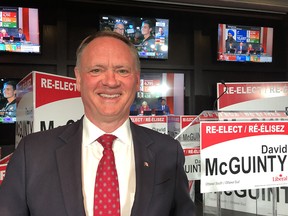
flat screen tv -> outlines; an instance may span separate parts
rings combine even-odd
[[[271,63],[273,59],[272,50],[273,52],[273,28],[269,27],[254,26],[250,26],[227,24],[218,24],[218,51],[217,60],[221,61],[242,62]]]
[[[163,59],[168,59],[168,47],[169,25],[169,20],[167,19],[156,18],[138,17],[131,17],[119,16],[105,15],[100,17],[100,30],[112,30],[124,35],[134,44],[137,49],[140,58]]]
[[[39,23],[38,9],[36,8],[13,7],[5,6],[0,6],[0,52],[30,53],[40,53]]]

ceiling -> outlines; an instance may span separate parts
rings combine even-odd
[[[140,2],[153,3],[169,5],[188,6],[212,8],[217,8],[238,10],[253,11],[269,13],[287,14],[288,12],[288,0],[164,0],[166,1],[160,0],[131,0],[135,2]]]

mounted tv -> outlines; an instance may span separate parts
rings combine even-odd
[[[108,30],[115,31],[125,36],[134,44],[137,49],[140,58],[163,59],[168,59],[168,47],[169,25],[169,20],[167,19],[156,18],[132,17],[106,15],[100,17],[100,30]]]
[[[38,13],[38,9],[36,8],[12,7],[6,6],[0,6],[0,52],[30,53],[40,53],[39,22]]]
[[[273,58],[272,52],[273,48],[273,28],[269,27],[249,26],[238,25],[224,24],[218,24],[218,50],[217,61],[243,62],[267,63],[271,63]]]

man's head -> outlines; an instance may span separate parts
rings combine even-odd
[[[144,36],[145,38],[150,36],[152,33],[152,24],[150,20],[146,20],[142,22],[141,31],[141,32]]]
[[[163,27],[159,27],[158,30],[158,31],[161,36],[164,32],[164,31]]]
[[[81,93],[81,95],[84,106],[85,113],[89,120],[99,127],[101,128],[101,124],[122,124],[129,116],[130,107],[134,100],[136,93],[139,89],[140,77],[140,63],[137,51],[132,43],[126,38],[115,32],[104,31],[88,37],[81,43],[77,51],[77,60],[75,70],[76,82],[77,88]]]
[[[24,33],[23,32],[22,28],[18,28],[18,33],[20,34]]]
[[[161,105],[165,105],[166,104],[166,100],[165,99],[161,99]]]
[[[7,32],[6,29],[3,28],[1,31],[1,32],[4,36]]]
[[[124,35],[125,32],[125,28],[123,23],[121,22],[116,22],[114,26],[114,32],[116,32],[122,35]]]
[[[6,99],[14,99],[16,96],[16,83],[12,81],[8,81],[4,83],[3,88],[3,94]]]
[[[234,31],[232,30],[228,30],[228,37],[232,38],[234,35]]]

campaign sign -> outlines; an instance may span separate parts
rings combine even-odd
[[[201,146],[201,193],[211,192],[249,189],[268,188],[279,187],[288,185],[288,166],[286,166],[288,162],[287,156],[288,136],[288,122],[271,121],[237,122],[220,121],[216,122],[200,122]]]
[[[1,184],[4,179],[6,170],[7,164],[0,164],[0,186]]]
[[[17,107],[16,130],[16,147],[22,138],[30,133],[52,129],[59,126],[68,124],[80,119],[84,112],[83,106],[80,95],[76,88],[76,82],[75,78],[66,77],[37,71],[33,71],[21,80],[17,85]]]
[[[12,155],[12,153],[8,155],[0,160],[0,186],[1,184],[4,179],[7,166],[8,163]]]
[[[168,133],[168,129],[167,116],[130,116],[131,121],[136,124],[141,126],[146,127],[161,133],[166,134]]]
[[[226,110],[230,111],[241,110],[265,111],[270,110],[283,111],[288,110],[287,102],[288,98],[288,82],[246,82],[244,83],[226,83],[225,85],[221,83],[217,83],[217,97],[223,94],[218,101],[218,110]]]

